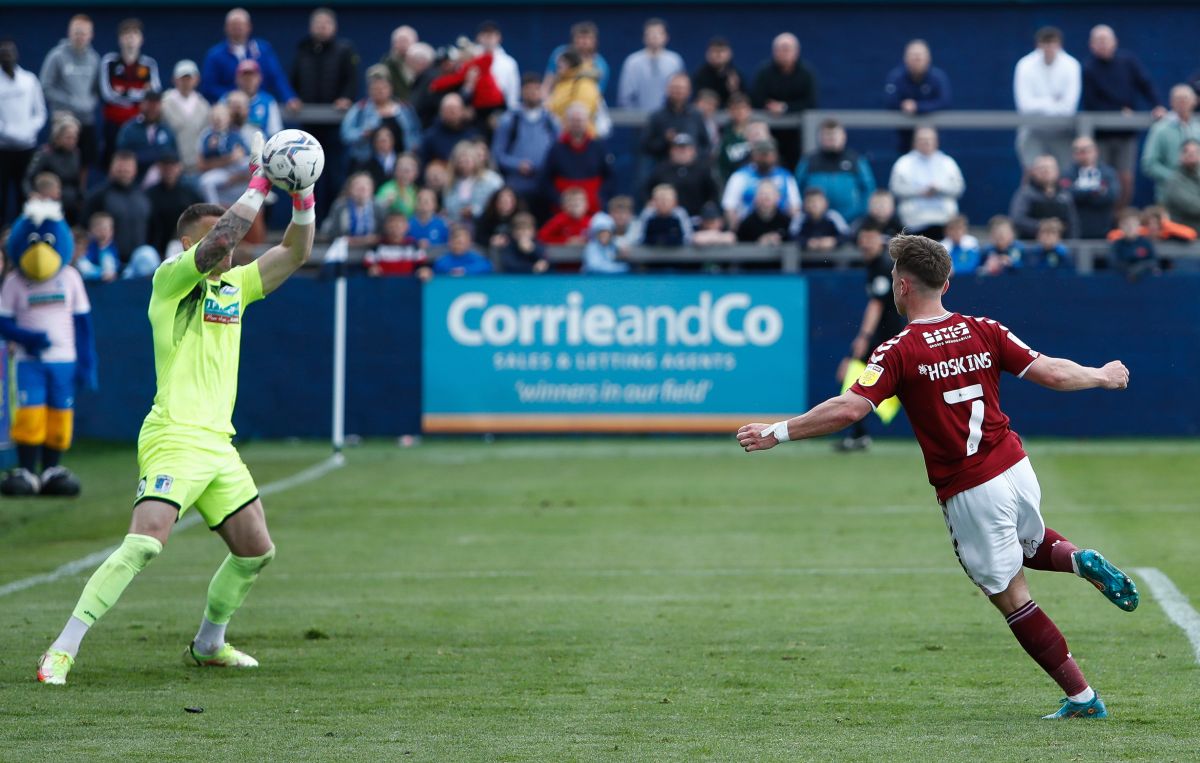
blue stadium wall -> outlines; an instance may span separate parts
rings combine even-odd
[[[955,282],[946,304],[1001,319],[1037,350],[1097,365],[1118,357],[1130,366],[1133,384],[1125,393],[1086,392],[1063,396],[1008,377],[1003,386],[1004,405],[1021,434],[1047,436],[1200,435],[1200,317],[1195,308],[1200,274],[1184,274],[1132,284],[1108,273],[1089,276],[1046,274]],[[330,282],[304,279],[289,283],[267,300],[250,308],[244,332],[239,398],[235,423],[242,438],[329,437],[330,426],[333,287]],[[368,436],[392,436],[419,431],[421,416],[421,289],[414,280],[356,279],[348,283],[347,432]],[[149,293],[148,282],[118,282],[90,290],[99,341],[101,391],[79,395],[77,429],[80,436],[132,442],[154,394],[154,372],[149,328],[145,314]],[[810,333],[807,400],[816,402],[836,392],[833,375],[861,316],[864,298],[861,273],[817,273],[808,276]],[[904,436],[909,431],[902,417],[887,433]]]
[[[337,3],[342,34],[355,41],[366,62],[373,62],[387,49],[390,30],[400,24],[411,24],[434,46],[450,43],[458,34],[471,34],[480,19],[495,18],[504,28],[506,47],[523,69],[541,70],[552,47],[566,40],[569,24],[589,17],[599,25],[601,46],[614,71],[607,95],[614,101],[617,73],[623,57],[640,46],[641,20],[654,12],[670,22],[671,44],[692,67],[701,62],[706,41],[716,33],[731,39],[739,65],[748,77],[767,54],[772,36],[782,30],[795,31],[802,43],[804,57],[820,79],[820,106],[835,108],[880,108],[884,74],[898,62],[905,41],[920,36],[930,41],[937,65],[946,69],[952,78],[956,109],[1012,109],[1012,67],[1031,47],[1034,29],[1050,23],[1064,29],[1067,50],[1081,59],[1086,57],[1086,33],[1100,21],[1115,26],[1123,46],[1139,54],[1162,93],[1200,68],[1194,33],[1200,26],[1200,5],[1181,3],[1084,3],[970,2],[917,4],[833,3],[669,3],[652,5],[558,3],[451,3],[357,5]],[[123,18],[136,13],[146,24],[146,51],[165,66],[187,56],[201,60],[206,49],[221,38],[222,13],[233,3],[192,4],[139,1],[115,5],[83,0],[52,0],[49,4],[5,3],[0,8],[0,29],[18,39],[25,67],[37,70],[47,50],[63,36],[68,16],[82,9],[95,17],[100,51],[115,49],[115,26]],[[942,146],[961,163],[968,185],[963,207],[976,224],[1005,209],[1019,178],[1011,131],[947,133]],[[289,64],[297,41],[307,32],[306,9],[319,3],[278,7],[281,3],[251,3],[256,34],[266,37]],[[870,156],[878,178],[884,183],[894,157],[895,138],[891,133],[851,133],[852,143]],[[628,146],[633,138],[627,131],[616,137],[617,148]],[[1138,200],[1149,203],[1148,189],[1143,181]]]

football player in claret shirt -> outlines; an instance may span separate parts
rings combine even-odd
[[[1119,608],[1130,612],[1138,606],[1138,594],[1132,580],[1093,549],[1080,549],[1044,524],[1040,511],[1040,486],[1020,441],[999,405],[999,372],[1006,371],[1054,390],[1125,389],[1130,373],[1119,360],[1097,369],[1037,353],[995,320],[947,311],[941,299],[949,287],[950,259],[942,244],[920,236],[900,235],[891,240],[893,294],[897,309],[909,319],[908,327],[875,349],[857,382],[843,394],[823,402],[805,414],[773,424],[750,423],[737,432],[738,443],[748,452],[770,449],[779,443],[834,433],[863,418],[886,399],[896,394],[908,413],[962,568],[1001,612],[1019,643],[1067,694],[1058,711],[1044,718],[1106,718],[1106,706],[1086,681],[1058,628],[1031,598],[1022,567],[1075,574],[1089,581]]]

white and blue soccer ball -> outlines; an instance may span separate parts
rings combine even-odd
[[[319,142],[309,133],[296,129],[285,129],[272,136],[266,143],[263,149],[262,158],[265,175],[277,187],[289,193],[293,193],[313,185],[321,175],[325,162],[324,150]]]

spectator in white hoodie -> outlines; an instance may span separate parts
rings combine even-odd
[[[1014,95],[1017,111],[1022,114],[1070,117],[1077,113],[1082,89],[1082,70],[1078,61],[1062,49],[1062,32],[1055,27],[1042,27],[1035,35],[1036,49],[1018,60],[1014,75]],[[1023,168],[1028,168],[1038,156],[1049,154],[1055,157],[1060,166],[1067,166],[1071,160],[1071,145],[1075,137],[1075,129],[1022,127],[1018,132],[1017,151]]]
[[[17,44],[10,38],[0,39],[0,223],[6,223],[18,215],[26,198],[21,184],[37,146],[37,135],[46,122],[47,114],[42,88],[36,75],[20,67]],[[13,212],[9,214],[10,198]]]
[[[964,193],[965,185],[961,171],[954,159],[938,149],[938,133],[933,127],[925,126],[914,131],[913,150],[898,159],[892,169],[889,184],[890,189],[898,201],[899,218],[908,232],[920,234],[939,241],[944,237],[946,224],[958,213],[958,199]]]

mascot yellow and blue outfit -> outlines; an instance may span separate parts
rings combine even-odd
[[[57,201],[37,197],[26,204],[23,215],[15,221],[6,248],[18,267],[8,274],[0,288],[0,335],[15,345],[16,404],[12,424],[12,438],[17,447],[19,465],[0,482],[0,493],[7,495],[78,495],[80,483],[59,461],[72,442],[74,397],[77,385],[93,389],[97,387],[97,371],[89,301],[80,273],[68,264],[74,252],[73,237]]]

